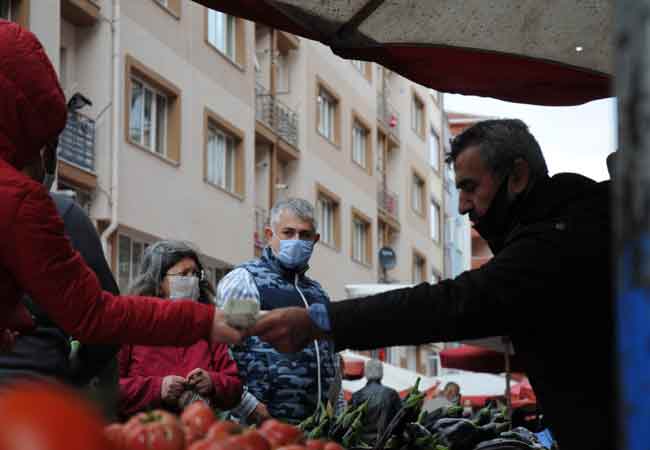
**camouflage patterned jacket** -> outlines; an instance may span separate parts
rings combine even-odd
[[[311,345],[300,352],[291,354],[280,353],[257,337],[249,337],[242,344],[232,348],[233,357],[237,363],[240,376],[246,387],[240,405],[232,412],[244,420],[260,402],[266,405],[271,416],[295,423],[302,421],[313,413],[317,405],[317,363],[315,345]],[[283,269],[277,262],[268,246],[261,257],[243,264],[226,276],[236,276],[235,271],[246,270],[253,276],[259,295],[261,310],[271,310],[276,308],[294,306],[304,307],[304,303],[297,289],[298,287],[309,304],[320,303],[329,303],[330,299],[319,284],[305,275],[306,270],[297,274]],[[339,361],[332,342],[324,340],[319,342],[319,350],[321,362],[321,398],[326,402],[339,365]]]

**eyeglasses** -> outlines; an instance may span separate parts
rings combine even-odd
[[[205,276],[205,272],[202,270],[192,269],[188,269],[186,270],[181,272],[171,273],[167,272],[166,276],[172,276],[170,277],[179,276],[192,276],[197,277],[200,281],[204,280]]]

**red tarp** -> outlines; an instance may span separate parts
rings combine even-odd
[[[505,365],[504,354],[499,352],[479,347],[467,345],[464,345],[458,348],[446,349],[440,353],[441,365],[445,368],[450,368],[475,372],[492,373],[501,373],[505,372]],[[523,368],[515,355],[511,355],[510,361],[511,367],[511,371],[518,372],[522,372]]]

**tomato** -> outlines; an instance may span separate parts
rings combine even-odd
[[[185,446],[185,436],[180,422],[173,414],[160,410],[156,410],[146,413],[140,413],[132,417],[126,424],[124,429],[126,449],[130,450],[183,450]]]
[[[103,432],[104,424],[99,413],[76,393],[60,385],[52,383],[23,382],[4,387],[0,399],[0,449],[5,450],[31,449],[48,450],[108,450],[113,448]]]
[[[333,442],[329,442],[327,443],[326,443],[323,449],[324,450],[345,450],[344,447],[343,447],[337,443]]]
[[[218,421],[211,425],[206,435],[205,439],[211,442],[218,442],[226,440],[226,439],[235,435],[241,434],[244,432],[244,428],[240,424],[230,421]]]
[[[240,435],[232,437],[220,443],[218,443],[210,450],[229,450],[233,449],[244,450],[271,450],[271,444],[263,437],[261,433],[254,430],[250,430]]]
[[[108,440],[112,443],[115,450],[126,450],[125,441],[124,426],[118,423],[114,423],[109,425],[104,428],[104,433]]]
[[[189,430],[191,437],[196,437],[201,438],[205,436],[209,428],[216,420],[215,414],[209,406],[204,401],[195,401],[184,410],[181,416],[181,421],[185,427]]]
[[[325,441],[321,440],[307,440],[305,444],[306,449],[311,450],[323,450],[325,445]]]
[[[273,448],[302,442],[303,438],[303,434],[299,428],[295,426],[283,423],[275,419],[269,419],[263,423],[260,429],[260,433],[267,439]]]
[[[187,450],[208,450],[211,448],[212,442],[209,441],[205,439],[201,439],[196,441],[187,448]]]
[[[305,450],[306,448],[305,446],[296,444],[291,444],[291,445],[279,447],[278,448],[277,450]]]

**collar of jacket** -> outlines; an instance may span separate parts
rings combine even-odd
[[[273,269],[275,272],[279,274],[284,278],[293,283],[296,274],[300,279],[304,278],[306,273],[309,269],[309,265],[303,269],[299,271],[294,271],[284,268],[274,255],[272,250],[270,246],[266,246],[263,251],[261,258],[263,262]]]
[[[508,214],[507,225],[504,231],[503,239],[494,246],[490,242],[490,247],[495,254],[502,249],[507,238],[519,225],[526,225],[551,218],[565,215],[567,207],[572,201],[590,194],[594,187],[598,185],[595,181],[581,175],[572,173],[562,173],[549,177],[545,177],[537,180],[533,185],[520,199],[516,200]]]

